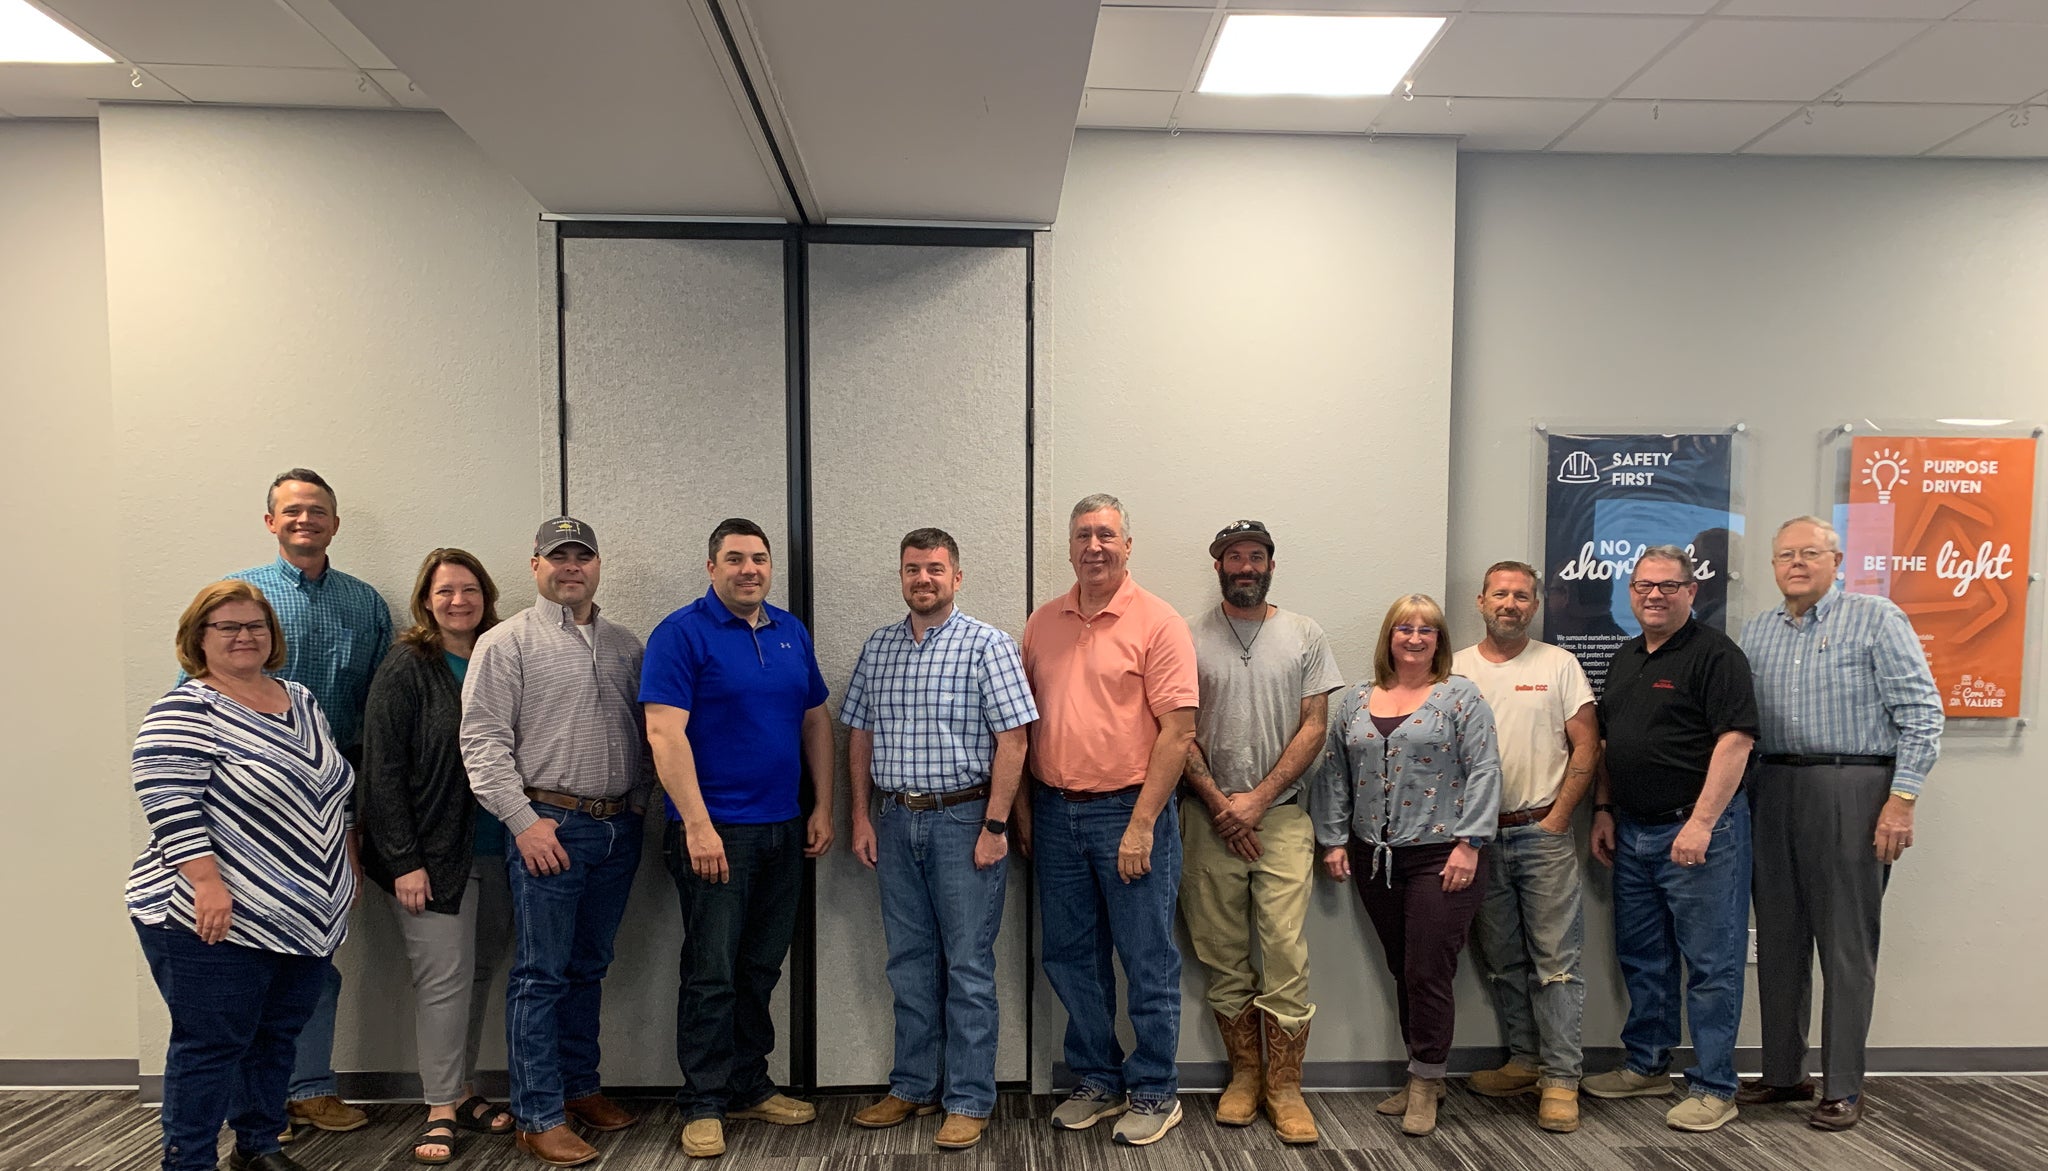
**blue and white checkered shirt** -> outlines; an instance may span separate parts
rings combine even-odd
[[[1939,696],[1917,634],[1899,606],[1881,596],[1845,593],[1834,586],[1798,621],[1781,605],[1746,622],[1740,643],[1751,665],[1761,721],[1760,750],[1767,754],[1828,754],[1896,757],[1892,790],[1917,796],[1937,758],[1944,719]]]
[[[329,565],[316,580],[280,557],[271,563],[229,575],[258,586],[273,609],[285,636],[287,660],[275,676],[300,683],[311,692],[328,721],[335,744],[348,753],[358,749],[369,684],[394,639],[390,606],[372,586]]]
[[[922,645],[912,638],[908,618],[875,631],[864,644],[844,696],[839,718],[849,727],[874,733],[872,771],[876,787],[887,792],[942,794],[990,783],[996,733],[1027,725],[1039,718],[1015,641],[1006,632],[955,611],[945,621],[926,632]]]

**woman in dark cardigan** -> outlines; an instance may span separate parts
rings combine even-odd
[[[510,941],[511,921],[503,827],[474,804],[458,745],[462,679],[478,635],[497,623],[497,589],[476,557],[458,548],[432,550],[420,568],[411,599],[412,626],[386,656],[371,685],[365,713],[363,768],[360,783],[364,873],[392,897],[410,961],[415,994],[417,1053],[429,1119],[413,1150],[416,1163],[443,1164],[456,1154],[456,1128],[487,1134],[509,1134],[512,1116],[474,1094],[473,1078],[490,983]]]

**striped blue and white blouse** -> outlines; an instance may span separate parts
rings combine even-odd
[[[272,952],[326,957],[342,943],[355,883],[344,843],[354,773],[341,756],[322,712],[304,685],[282,680],[291,698],[288,713],[258,713],[196,680],[187,680],[158,700],[145,717],[135,744],[130,772],[152,835],[132,868],[125,895],[129,914],[143,924],[173,923],[195,930],[191,883],[176,869],[185,862],[212,854],[233,903],[227,942]]]

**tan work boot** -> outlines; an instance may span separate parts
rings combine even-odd
[[[347,1132],[366,1126],[369,1120],[365,1112],[333,1095],[326,1095],[287,1103],[288,1124],[309,1124],[320,1130],[332,1132]]]
[[[762,1102],[745,1109],[727,1111],[726,1120],[749,1120],[766,1122],[777,1125],[800,1125],[812,1122],[816,1116],[816,1110],[812,1104],[794,1099],[777,1092]]]
[[[1215,1121],[1222,1126],[1247,1126],[1256,1118],[1263,1089],[1260,1010],[1248,1003],[1234,1019],[1217,1010],[1212,1010],[1224,1041],[1232,1075],[1217,1104]]]
[[[725,1153],[726,1147],[723,1135],[723,1124],[721,1118],[707,1117],[692,1120],[686,1123],[679,1133],[678,1142],[683,1153],[690,1158],[713,1158]]]
[[[1538,1126],[1544,1130],[1559,1133],[1570,1133],[1579,1129],[1580,1119],[1578,1092],[1576,1088],[1559,1086],[1546,1086],[1541,1088],[1538,1115]]]
[[[1409,1080],[1407,1108],[1403,1115],[1401,1126],[1404,1133],[1417,1137],[1429,1135],[1436,1129],[1439,1103],[1444,1095],[1443,1078],[1420,1078],[1411,1075]]]
[[[1272,1014],[1261,1011],[1268,1064],[1265,1077],[1264,1102],[1266,1112],[1278,1136],[1286,1144],[1305,1144],[1320,1141],[1314,1118],[1301,1093],[1302,1068],[1310,1032],[1309,1023],[1304,1022],[1299,1029],[1290,1034]]]
[[[1474,1072],[1467,1082],[1474,1093],[1489,1097],[1511,1097],[1536,1091],[1540,1075],[1538,1070],[1523,1066],[1511,1058],[1499,1069]]]
[[[972,1148],[979,1143],[988,1124],[988,1119],[949,1113],[945,1118],[934,1140],[934,1145],[943,1149],[958,1150]]]
[[[1375,1108],[1377,1112],[1383,1115],[1399,1117],[1407,1112],[1410,1090],[1416,1079],[1411,1079],[1402,1088],[1379,1103]],[[1439,1079],[1436,1083],[1436,1099],[1441,1100],[1445,1093],[1443,1082]]]
[[[912,1117],[922,1117],[937,1113],[938,1105],[914,1103],[896,1096],[892,1093],[875,1103],[855,1113],[850,1121],[858,1127],[877,1129],[893,1127]]]

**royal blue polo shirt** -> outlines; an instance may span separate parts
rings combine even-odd
[[[689,711],[686,734],[693,752],[701,793],[714,823],[772,824],[799,816],[798,796],[803,777],[801,726],[805,712],[825,702],[829,693],[818,666],[810,634],[790,612],[763,603],[764,622],[751,628],[708,589],[703,597],[665,617],[648,639],[638,699]],[[678,810],[664,797],[668,820],[681,820]]]

